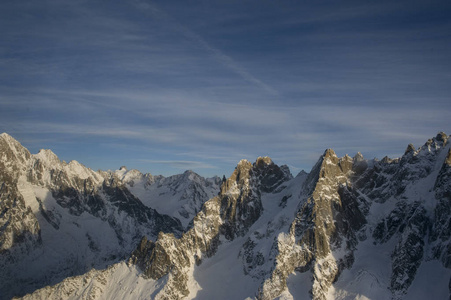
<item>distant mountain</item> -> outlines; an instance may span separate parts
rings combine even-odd
[[[190,223],[200,210],[204,202],[217,195],[219,191],[222,181],[219,177],[207,178],[202,177],[192,171],[187,171],[181,174],[168,177],[158,176],[153,176],[150,174],[143,174],[136,170],[132,170],[128,171],[124,166],[119,169],[115,173],[126,186],[130,192],[142,201],[146,206],[151,207],[163,214],[169,215],[181,221],[182,225],[184,229],[188,228]]]
[[[401,158],[366,159],[360,154],[338,158],[331,148],[325,151],[309,174],[303,171],[293,178],[286,166],[276,166],[269,157],[259,157],[254,164],[242,159],[231,176],[222,183],[218,194],[199,206],[188,204],[190,216],[197,212],[191,222],[180,221],[179,200],[167,196],[184,194],[184,184],[168,185],[161,191],[171,209],[159,208],[172,216],[151,215],[142,221],[152,224],[153,231],[143,234],[137,246],[130,255],[106,268],[98,267],[78,276],[68,277],[58,284],[45,287],[25,296],[24,299],[320,299],[449,299],[451,294],[451,150],[448,136],[442,132],[417,149],[410,144]],[[24,202],[19,204],[23,188],[15,188],[13,174],[22,172],[19,163],[10,163],[12,154],[2,154],[2,181],[14,183],[6,183],[8,194],[2,194],[2,211],[5,203],[18,202],[2,213],[2,237],[6,228],[18,237],[16,243],[3,244],[22,253],[21,260],[25,260],[41,246],[43,255],[51,250],[43,247],[45,237],[38,234],[41,223],[51,224],[40,210]],[[113,173],[93,173],[112,176],[122,183],[120,189],[130,191],[130,199],[145,195],[155,195],[160,179],[123,169]],[[20,163],[36,159],[16,148],[12,152]],[[53,196],[56,208],[71,202],[64,197]],[[6,215],[26,221],[14,226],[4,220]],[[219,183],[218,179],[198,181],[200,187],[205,187],[210,182]],[[153,200],[142,200],[144,208],[155,204]],[[75,218],[94,214],[92,207],[89,214],[70,214]],[[150,222],[156,216],[163,218],[164,222]],[[88,242],[76,251],[90,249]],[[191,177],[189,172],[178,177]],[[16,273],[27,272],[24,267]],[[156,239],[154,232],[161,230]],[[17,260],[13,265],[21,265]]]
[[[42,150],[34,156],[12,137],[4,133],[0,137],[0,299],[7,299],[15,295],[25,294],[43,286],[57,283],[66,277],[84,273],[93,268],[102,268],[126,258],[137,246],[143,236],[154,240],[160,231],[167,232],[180,236],[191,219],[202,204],[219,191],[220,178],[205,179],[192,172],[166,178],[161,176],[153,177],[149,174],[143,175],[136,171],[95,172],[73,160],[69,163],[62,162],[51,150]],[[151,205],[164,207],[161,202],[167,202],[168,198],[166,194],[172,191],[172,209],[178,212],[188,211],[183,215],[168,216],[156,210]],[[149,189],[158,193],[136,194],[140,183],[132,184],[132,173],[137,178],[148,179],[144,190]],[[177,187],[184,187],[182,192]],[[149,183],[153,181],[157,186]]]

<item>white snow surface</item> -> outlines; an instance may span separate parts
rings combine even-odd
[[[230,241],[224,239],[217,252],[213,257],[204,259],[199,266],[193,266],[188,272],[190,294],[186,299],[254,299],[263,278],[255,278],[244,274],[241,254],[242,246],[249,237],[255,240],[255,236],[264,236],[259,240],[255,241],[259,244],[255,247],[267,255],[280,232],[287,232],[299,201],[300,191],[305,175],[291,180],[288,184],[288,188],[279,193],[262,195],[263,213],[259,219],[253,224],[246,235]],[[104,276],[108,290],[106,295],[100,295],[94,299],[153,299],[158,292],[158,286],[164,282],[165,276],[158,281],[146,280],[139,276],[139,271],[133,267],[128,267],[123,263],[112,266],[115,272],[107,272]],[[88,289],[77,276],[69,279],[77,282],[72,289],[77,290],[77,296],[64,297],[60,299],[80,299],[80,293]],[[290,290],[285,292],[285,299],[295,299],[299,293],[306,294],[305,290],[298,288],[294,282],[290,282]],[[128,293],[121,290],[121,286],[126,286],[125,282],[119,284],[123,278],[130,278],[131,286],[135,291],[134,286],[138,287],[141,292]],[[49,287],[36,291],[31,298],[24,297],[24,299],[44,299],[39,297],[47,296]],[[279,206],[281,199],[286,195],[293,195],[287,201],[285,208]],[[262,269],[270,270],[272,262],[267,262],[267,266],[263,264]],[[61,283],[51,288],[62,289]]]
[[[262,253],[265,259],[271,257],[270,252],[275,242],[290,238],[288,232],[300,202],[305,201],[302,195],[302,185],[305,180],[305,174],[285,183],[287,187],[276,193],[262,194],[263,213],[244,236],[228,241],[224,239],[213,257],[203,259],[200,265],[191,267],[187,272],[190,295],[185,299],[256,299],[256,294],[263,281],[272,270],[274,262],[268,260],[246,274],[243,259],[243,245],[250,239],[256,244],[253,251]],[[18,185],[28,207],[32,209],[41,224],[43,248],[17,264],[17,272],[27,273],[29,281],[50,264],[57,268],[77,269],[77,264],[89,256],[93,262],[98,254],[104,256],[115,249],[118,242],[114,232],[108,224],[86,213],[76,218],[58,205],[47,188],[30,184],[21,176]],[[392,270],[392,253],[398,241],[394,236],[384,243],[376,243],[372,236],[372,231],[381,219],[387,216],[396,206],[398,199],[393,196],[381,203],[373,202],[366,218],[366,239],[360,240],[354,253],[354,261],[351,267],[343,270],[336,282],[329,289],[325,299],[355,299],[392,299],[393,295],[389,289]],[[204,179],[192,172],[165,178],[122,168],[114,172],[130,191],[146,205],[160,212],[178,218],[186,229],[204,202],[217,194],[220,182],[216,178]],[[68,278],[54,286],[42,288],[24,299],[130,299],[154,299],[165,283],[166,276],[158,280],[145,279],[137,267],[121,262],[101,270],[94,270],[82,275]],[[429,249],[425,249],[425,254],[411,285],[402,299],[448,299],[450,294],[449,286],[451,270],[443,267],[442,263],[428,257]],[[433,216],[436,203],[433,190],[436,178],[450,147],[449,142],[437,159],[430,175],[411,181],[402,196],[409,203],[419,200],[426,209],[429,215]],[[287,278],[287,287],[277,299],[311,299],[312,272],[302,273],[295,271]],[[59,231],[64,233],[61,240],[50,239],[56,230],[40,213],[40,204],[37,199],[41,200],[46,211],[59,215],[61,220]],[[75,162],[66,163],[58,162],[66,169],[81,178],[96,176],[100,181],[100,175]],[[45,150],[33,156],[47,164],[57,163],[53,154]],[[423,147],[413,154],[420,157],[437,150]],[[424,165],[411,165],[410,174],[417,174]],[[323,259],[334,259],[334,255],[342,256],[338,251]],[[192,200],[195,193],[201,193],[200,201]],[[101,245],[99,252],[85,250],[95,248],[96,244]],[[280,205],[283,197],[287,196],[286,205]],[[199,192],[198,186],[209,187]],[[327,187],[324,187],[324,195],[327,199]],[[63,257],[61,253],[70,254]]]
[[[118,239],[114,231],[108,223],[96,217],[85,212],[78,216],[72,215],[65,209],[60,206],[52,196],[51,192],[47,188],[40,186],[36,186],[21,180],[19,186],[26,203],[32,210],[39,222],[41,229],[42,246],[28,256],[24,257],[15,267],[15,271],[19,274],[26,274],[28,280],[41,277],[42,270],[52,270],[56,273],[63,272],[65,269],[74,271],[79,270],[83,270],[91,264],[99,264],[98,258],[117,254],[120,248]],[[38,199],[40,199],[42,207],[45,211],[50,212],[57,216],[60,221],[57,229],[49,223],[40,212]],[[125,250],[124,255],[132,249]],[[58,239],[54,238],[58,235]]]
[[[404,299],[418,300],[431,299],[449,299],[450,291],[448,287],[451,276],[451,270],[444,268],[442,264],[438,261],[434,260],[435,261],[427,261],[423,262],[418,270],[415,278]]]
[[[355,253],[355,261],[351,269],[344,270],[338,280],[329,291],[328,299],[346,300],[355,299],[391,299],[391,293],[388,287],[390,286],[391,264],[391,253],[395,245],[393,241],[389,243],[374,245],[373,240],[371,238],[358,244],[358,250]]]
[[[17,254],[14,259],[6,261],[7,271],[0,272],[1,288],[7,288],[9,280],[13,278],[28,288],[42,287],[42,283],[55,284],[64,277],[83,273],[93,267],[104,268],[111,263],[127,257],[135,249],[136,244],[143,235],[153,238],[148,228],[134,228],[137,224],[132,218],[111,205],[107,206],[109,218],[102,218],[83,211],[80,215],[70,213],[68,208],[61,206],[52,195],[52,189],[59,189],[55,184],[55,174],[63,174],[62,179],[69,187],[76,187],[85,180],[98,192],[98,196],[104,203],[108,201],[102,191],[102,183],[113,175],[108,172],[96,172],[75,161],[67,163],[61,160],[50,150],[42,150],[35,154],[31,154],[18,142],[7,134],[2,134],[0,139],[7,144],[5,150],[11,150],[12,157],[1,152],[0,158],[10,173],[17,178],[17,187],[24,200],[25,209],[29,208],[39,224],[40,244],[29,247],[26,254]],[[172,209],[179,211],[190,202],[192,194],[185,193],[192,182],[205,185],[206,194],[196,198],[197,202],[191,214],[182,220],[186,227],[191,219],[207,198],[219,191],[220,178],[204,179],[191,171],[165,179],[161,176],[146,176],[135,170],[128,172],[121,170],[124,174],[123,183],[135,191],[137,195],[147,200],[146,205],[156,204],[165,207],[165,203],[176,201]],[[150,194],[139,194],[140,187],[144,192],[147,185],[151,187]],[[11,238],[2,245],[8,248],[12,246],[13,238]],[[14,284],[10,291],[14,294],[20,292]],[[131,180],[137,178],[141,180],[134,185]],[[174,213],[169,209],[163,212]],[[138,231],[143,234],[136,237]],[[119,240],[119,234],[123,240]],[[0,299],[4,299],[1,294]]]
[[[65,299],[97,299],[101,300],[120,299],[137,299],[141,300],[148,299],[154,299],[155,294],[159,291],[164,283],[164,280],[157,280],[145,279],[141,276],[141,272],[135,265],[127,265],[125,261],[111,266],[104,270],[97,270],[93,269],[87,273],[82,275],[68,278],[56,286],[43,288],[32,294],[29,294],[23,297],[24,300]]]
[[[189,224],[194,217],[201,209],[203,203],[217,195],[219,191],[221,182],[218,177],[208,178],[204,178],[191,171],[187,171],[181,174],[168,177],[158,176],[153,176],[150,174],[143,174],[137,170],[128,170],[124,167],[114,172],[126,185],[132,194],[141,200],[143,204],[156,210],[161,214],[165,214],[171,216],[180,220],[184,228],[187,228]]]

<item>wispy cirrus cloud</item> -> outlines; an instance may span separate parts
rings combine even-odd
[[[339,155],[361,152],[368,158],[401,153],[409,142],[419,145],[440,130],[449,131],[450,60],[451,43],[448,35],[450,6],[416,2],[405,9],[406,3],[347,3],[326,6],[301,2],[287,6],[269,1],[256,8],[252,3],[237,2],[179,3],[153,1],[113,2],[71,1],[46,1],[46,7],[28,0],[6,4],[0,14],[0,30],[0,131],[6,131],[33,148],[55,148],[66,159],[78,159],[95,168],[110,168],[124,164],[138,168],[150,168],[151,173],[163,173],[167,170],[188,165],[210,175],[214,172],[228,173],[242,157],[252,161],[258,156],[269,155],[279,164],[290,164],[293,170],[309,169],[325,148],[334,148]],[[145,163],[137,159],[151,160],[155,163]]]

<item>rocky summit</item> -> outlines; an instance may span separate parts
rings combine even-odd
[[[87,273],[91,268],[101,269],[128,258],[130,254],[137,246],[144,235],[154,240],[160,232],[169,232],[177,236],[181,235],[199,207],[213,195],[218,194],[220,181],[219,177],[206,179],[192,172],[167,178],[148,174],[142,174],[136,170],[100,171],[96,172],[74,161],[67,163],[61,160],[50,150],[43,150],[33,155],[12,137],[5,133],[0,136],[0,299],[7,299],[30,292],[42,287],[60,282],[67,277]],[[170,192],[173,203],[166,209],[185,213],[167,215],[166,210],[158,210],[150,204],[164,202]]]
[[[33,155],[7,134],[0,135],[0,298],[47,299],[376,299],[451,299],[451,150],[448,136],[442,132],[418,148],[409,144],[401,158],[366,159],[361,155],[338,157],[332,149],[327,149],[309,173],[302,172],[293,178],[287,166],[278,166],[268,157],[260,157],[254,162],[240,160],[230,178],[221,180],[217,177],[206,179],[190,171],[167,178],[145,174],[123,167],[116,171],[93,171],[76,162],[63,163],[48,149]]]

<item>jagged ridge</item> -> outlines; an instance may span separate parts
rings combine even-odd
[[[253,164],[242,160],[230,178],[222,184],[220,194],[206,202],[194,220],[191,229],[178,238],[171,234],[160,233],[156,242],[143,238],[128,262],[131,274],[138,276],[133,266],[138,265],[147,281],[143,283],[152,299],[210,298],[225,299],[236,298],[281,299],[302,298],[325,299],[352,299],[356,298],[379,299],[402,299],[449,298],[451,210],[450,170],[451,152],[447,134],[441,133],[417,149],[410,145],[400,159],[365,160],[359,152],[354,158],[347,156],[339,159],[332,150],[326,150],[310,173],[301,173],[295,179],[288,175],[285,167],[278,167],[268,158],[260,158]],[[76,288],[66,296],[97,286],[95,281],[75,279]],[[109,275],[103,271],[98,271],[96,276],[105,276],[108,287],[112,287],[118,276],[117,272]],[[236,279],[225,279],[220,267],[231,268]],[[59,290],[57,285],[30,295],[30,299],[39,298],[40,293],[48,295],[50,290]],[[233,282],[234,289],[222,288],[218,280]],[[114,265],[114,269],[124,269],[123,265]],[[213,279],[204,278],[200,272],[205,273]]]
[[[61,281],[65,277],[83,273],[93,267],[103,268],[128,256],[139,242],[143,235],[154,240],[159,232],[170,232],[179,237],[184,230],[180,220],[160,213],[151,207],[147,206],[130,191],[129,181],[122,180],[116,172],[93,171],[75,161],[63,162],[50,150],[42,150],[37,154],[33,155],[17,141],[5,133],[0,136],[0,266],[0,298],[3,299]],[[195,178],[200,181],[205,180],[191,171],[190,178],[181,176],[176,183],[189,187],[184,191],[189,193],[190,183]],[[180,204],[206,201],[209,196],[201,195],[194,199],[191,194],[187,194],[179,200]],[[211,184],[203,189],[203,193],[217,193],[219,189],[212,180]],[[150,195],[144,200],[158,202],[158,196]],[[158,176],[161,188],[167,186],[163,176]],[[41,258],[51,255],[47,260]]]
[[[156,297],[163,299],[178,299],[189,295],[187,271],[193,268],[195,264],[199,265],[204,257],[210,257],[214,255],[221,242],[221,236],[229,241],[246,233],[248,229],[261,215],[263,208],[261,202],[261,189],[269,192],[273,191],[290,178],[291,174],[275,165],[269,158],[258,158],[253,165],[245,160],[240,161],[230,178],[222,184],[220,194],[205,203],[201,212],[195,217],[193,228],[177,240],[173,235],[160,234],[156,242],[143,240],[139,248],[134,252],[130,262],[137,264],[143,269],[145,276],[154,279],[159,279],[164,276],[168,276],[166,285]]]

